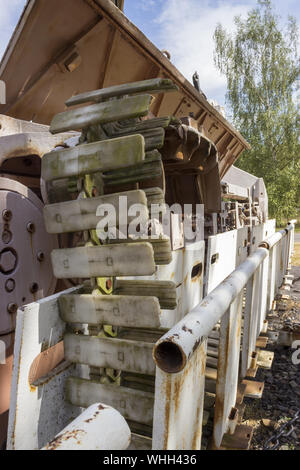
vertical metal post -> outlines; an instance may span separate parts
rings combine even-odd
[[[153,427],[153,450],[173,450],[177,449],[186,450],[199,450],[201,446],[202,421],[205,391],[204,389],[205,381],[206,353],[206,341],[200,345],[190,358],[186,367],[182,372],[175,374],[167,374],[157,367],[156,372],[155,395]]]
[[[267,302],[268,275],[269,256],[264,259],[260,267],[260,272],[259,295],[259,304],[256,335],[255,341],[260,334],[262,330],[265,318],[266,318]]]
[[[276,256],[277,252],[276,251],[276,245],[270,249],[269,256],[269,262],[268,283],[267,305],[268,312],[272,309],[272,306],[275,295],[276,272],[276,264],[277,266]]]
[[[247,284],[246,289],[246,297],[244,315],[243,343],[242,350],[242,354],[241,375],[244,379],[250,366],[251,359],[251,355],[254,351],[253,346],[253,340],[254,332],[256,332],[257,318],[257,296],[255,295],[258,275],[256,270],[256,272],[250,279]]]
[[[243,293],[243,290],[232,303],[229,309],[223,316],[221,320],[218,360],[218,368],[216,390],[216,397],[214,418],[213,441],[213,445],[216,449],[220,447],[224,435],[228,429],[230,413],[236,402],[237,389],[239,372],[240,343],[241,335],[241,320]]]

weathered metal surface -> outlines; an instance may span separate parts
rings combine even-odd
[[[159,367],[167,372],[178,372],[184,368],[188,360],[196,349],[203,341],[230,306],[232,302],[245,286],[247,282],[268,253],[265,248],[259,248],[254,254],[250,256],[229,276],[217,287],[197,306],[182,320],[158,341],[155,347],[154,354],[155,361]]]
[[[105,385],[88,380],[71,377],[66,381],[66,392],[68,401],[74,405],[85,408],[98,401],[113,407],[121,413],[125,419],[151,426],[153,421],[153,416],[154,394],[149,392],[132,389],[127,387],[113,385]]]
[[[241,335],[242,307],[242,301],[243,293],[240,293],[232,303],[228,310],[223,316],[221,320],[220,332],[219,351],[217,380],[216,387],[216,399],[214,417],[213,444],[216,448],[220,448],[224,434],[229,431],[230,415],[232,410],[236,403],[239,372],[240,341]]]
[[[147,297],[152,296],[156,297],[159,301],[160,306],[162,310],[161,314],[163,315],[164,310],[168,310],[167,311],[175,309],[177,305],[176,292],[176,286],[173,281],[155,280],[146,280],[116,279],[115,285],[114,292],[121,296],[140,296]],[[167,328],[164,323],[162,318],[161,321],[161,325]],[[160,267],[156,270],[159,271]]]
[[[142,190],[130,191],[91,198],[85,198],[45,206],[44,211],[44,216],[46,228],[49,233],[62,233],[79,231],[83,230],[96,229],[98,223],[105,217],[108,227],[115,227],[119,225],[117,221],[121,220],[123,208],[120,209],[120,202],[125,200],[128,208],[135,204],[139,204],[139,218],[142,223],[147,221],[149,216],[148,212],[146,195]],[[115,213],[108,216],[104,210],[100,214],[97,209],[103,204],[103,209],[109,205],[115,207]],[[128,215],[127,220],[129,224],[136,215],[132,216]]]
[[[80,413],[79,409],[65,403],[64,379],[70,375],[76,375],[75,366],[69,366],[55,375],[44,378],[43,384],[37,387],[29,383],[29,376],[32,364],[39,354],[61,341],[66,326],[59,316],[57,300],[60,294],[29,304],[18,311],[15,339],[13,377],[12,381],[7,446],[9,450],[17,449],[32,450],[41,448],[45,445],[73,419]],[[74,288],[65,293],[77,292]]]
[[[144,374],[155,375],[155,365],[153,361],[152,354],[153,344],[139,341],[122,340],[115,338],[104,338],[81,335],[66,334],[64,338],[65,354],[65,358],[73,363],[87,364],[94,367],[106,367],[118,370],[122,370]]]
[[[35,123],[36,122],[31,122],[13,118],[5,115],[0,114],[0,122],[1,126],[0,131],[0,136],[6,136],[20,134],[36,133],[39,132],[45,133],[49,132],[49,130],[49,126]],[[58,136],[53,139],[61,138],[61,136]],[[54,137],[49,133],[49,137]]]
[[[121,97],[125,95],[134,94],[140,94],[149,93],[147,94],[164,93],[178,89],[171,80],[167,79],[156,78],[156,79],[145,80],[143,81],[121,85],[114,86],[107,88],[93,91],[74,96],[66,101],[66,106],[71,106],[85,103],[90,102],[95,102],[97,103],[108,99],[114,97]]]
[[[104,276],[128,276],[133,275],[140,276],[153,274],[155,271],[155,267],[153,249],[150,243],[142,242],[141,243],[113,245],[93,246],[64,249],[53,250],[51,255],[54,274],[58,279],[63,278],[84,278]]]
[[[219,449],[237,446],[236,437],[242,431],[238,425],[236,405],[240,404],[245,396],[255,398],[260,398],[263,391],[263,383],[244,380],[238,387],[240,367],[240,350],[244,288],[246,286],[246,297],[244,315],[244,330],[242,352],[241,377],[245,376],[251,366],[253,371],[258,366],[268,367],[272,357],[265,357],[259,353],[256,359],[253,355],[259,334],[265,326],[266,303],[268,287],[269,263],[269,251],[265,248],[258,248],[196,307],[180,322],[167,333],[156,343],[153,354],[161,376],[163,380],[183,374],[189,367],[196,354],[206,341],[209,334],[213,337],[208,339],[211,347],[219,346],[217,359],[213,351],[207,351],[205,374],[205,391],[215,394],[215,408],[212,447]],[[287,237],[285,247],[279,246],[280,253],[286,270],[287,262],[287,253],[289,249],[289,241]],[[248,432],[247,438],[240,448],[247,448],[252,434]],[[219,331],[212,334],[212,328],[221,320]],[[174,394],[168,402],[171,407]],[[173,433],[171,428],[168,435]],[[233,437],[228,438],[231,433]],[[228,442],[224,444],[226,438]]]
[[[2,209],[0,216],[0,262],[1,296],[0,335],[14,331],[16,318],[17,308],[22,305],[52,294],[55,288],[56,283],[49,263],[51,250],[57,246],[57,239],[46,232],[43,219],[43,205],[37,196],[29,189],[20,183],[6,178],[0,178],[0,202]]]
[[[255,295],[258,288],[259,282],[259,271],[257,270],[254,274],[249,280],[246,286],[246,296],[244,314],[243,344],[242,353],[241,373],[242,377],[246,376],[247,372],[251,365],[251,360],[252,354],[255,350],[256,335],[258,320],[258,297],[259,296]]]
[[[266,369],[271,369],[274,357],[274,352],[270,351],[267,351],[261,350],[259,351],[258,352],[258,356],[257,363],[259,367]]]
[[[253,434],[253,429],[251,426],[237,425],[234,435],[228,434],[224,435],[222,443],[221,450],[249,450]]]
[[[151,95],[141,95],[139,96],[126,98],[82,107],[63,112],[56,115],[51,122],[50,131],[53,134],[64,132],[71,130],[76,130],[97,124],[104,124],[109,122],[144,116],[148,114],[151,99]]]
[[[248,230],[246,226],[237,230],[233,230],[224,233],[209,237],[208,240],[207,252],[206,257],[208,269],[206,270],[205,291],[205,295],[209,294],[212,290],[230,274],[238,266],[247,258],[247,246]]]
[[[29,133],[22,133],[11,135],[0,136],[0,165],[2,165],[4,161],[10,158],[31,156],[36,155],[41,158],[46,153],[51,151],[55,147],[62,144],[67,138],[72,136],[72,134],[62,134],[55,136],[52,135],[48,132],[33,132]],[[1,121],[1,115],[0,117],[0,123]]]
[[[62,319],[68,323],[86,323],[92,325],[98,325],[107,324],[111,325],[138,328],[150,328],[157,329],[161,328],[161,314],[159,301],[156,297],[129,295],[111,295],[107,296],[103,295],[81,294],[75,295],[63,295],[59,298],[60,314]]]
[[[130,166],[142,161],[144,158],[144,140],[142,136],[138,135],[127,136],[109,140],[72,147],[72,148],[54,151],[44,155],[42,162],[42,177],[45,182],[49,180],[75,176],[83,176],[88,173],[101,172],[115,168]]]
[[[196,306],[203,298],[204,271],[205,259],[205,242],[202,240],[175,251],[172,251],[172,261],[167,265],[158,266],[153,276],[146,278],[157,283],[150,292],[148,290],[146,295],[155,295],[156,291],[161,304],[161,324],[163,328],[171,328]],[[142,281],[131,281],[117,280],[117,292],[120,294],[129,294],[130,282],[135,295],[145,295],[141,293],[146,285],[143,285],[145,277]],[[172,282],[169,289],[166,289],[170,279]],[[134,290],[135,282],[138,290]],[[162,288],[165,292],[160,294]],[[176,285],[176,292],[173,290]],[[120,291],[120,286],[124,286]]]
[[[259,399],[261,398],[263,393],[264,387],[264,383],[262,382],[258,382],[250,380],[243,380],[241,384],[246,385],[245,393],[245,397]]]
[[[177,374],[166,374],[157,368],[156,374],[155,397],[154,419],[153,428],[153,449],[158,450],[183,450],[187,449],[191,450],[200,450],[201,446],[202,423],[204,402],[205,360],[206,362],[206,343],[203,343],[197,350],[187,365],[184,371]]]
[[[48,450],[46,451],[59,450],[123,450],[127,449],[130,443],[131,435],[128,425],[122,415],[113,408],[96,402],[88,408],[79,416],[69,424],[48,444],[41,450]]]
[[[216,423],[222,416],[223,430],[219,432],[215,425],[216,447],[225,445],[219,441],[227,430],[233,432],[236,424],[230,407],[235,405],[234,400],[239,403],[244,395],[249,396],[260,395],[245,385],[242,395],[237,393],[239,387],[235,386],[238,377],[241,300],[243,289],[253,277],[257,276],[258,282],[248,289],[252,294],[246,302],[246,311],[256,298],[260,301],[261,280],[265,285],[268,279],[261,276],[264,261],[268,260],[268,249],[259,248],[189,314],[157,343],[154,356],[158,364],[163,370],[157,370],[155,394],[155,406],[153,430],[153,448],[174,449],[198,449],[201,441],[201,423],[205,398],[204,387],[204,379],[206,379],[205,389],[216,394]],[[151,352],[153,344],[125,339],[114,339],[67,334],[65,343],[67,359],[94,367],[106,367],[127,371],[134,374],[156,374]],[[143,407],[134,410],[135,389],[126,390],[127,386],[113,389],[109,386],[105,389],[98,383],[80,380],[72,390],[74,401],[86,407],[88,400],[97,399],[100,388],[103,397],[107,397],[116,408],[123,408],[131,417],[126,418],[134,421],[134,412],[142,424],[146,420],[145,426],[149,426],[151,414],[142,413]],[[222,323],[219,347],[224,350],[218,361],[218,371],[212,341],[218,342],[219,332],[210,332],[221,318]],[[75,309],[66,306],[62,308],[77,323],[79,313],[83,308],[78,294],[78,304]],[[91,304],[92,296],[87,296],[89,303],[88,314],[94,322],[100,312]],[[249,351],[257,338],[257,330],[255,321],[250,325],[251,335]],[[148,449],[151,442],[144,443],[144,437],[136,441],[139,448],[145,445]],[[75,297],[71,292],[61,298],[60,304]],[[211,345],[206,359],[206,339],[209,334],[213,337],[209,339]],[[173,277],[176,282],[183,278],[178,269]],[[177,250],[180,255],[177,260],[183,262],[185,250]],[[117,282],[131,282],[131,288],[136,290],[135,281],[121,280]],[[156,302],[156,314],[159,319],[159,308]],[[100,295],[95,301],[102,303],[103,299]],[[166,345],[165,349],[159,350],[160,343]],[[49,381],[55,380],[55,376],[49,374]],[[124,391],[125,409],[121,398]],[[46,387],[45,378],[40,386]],[[185,398],[191,393],[191,401]],[[110,300],[113,304],[115,300],[113,295]],[[159,278],[161,273],[152,276]],[[225,321],[229,329],[224,328]],[[78,393],[84,386],[84,392]],[[91,386],[94,392],[89,394]],[[144,281],[151,286],[151,281]],[[187,259],[189,270],[191,265]],[[191,260],[194,259],[191,250]],[[287,254],[284,259],[285,264],[287,259]],[[238,425],[234,437],[239,429]],[[185,367],[181,368],[184,361]]]
[[[162,236],[158,238],[152,238],[147,236],[146,240],[152,245],[154,256],[154,260],[156,265],[169,265],[172,260],[172,256],[170,238],[167,236]],[[118,243],[135,244],[145,241],[145,236],[141,237],[128,238],[120,239],[110,239],[109,244],[113,245]],[[141,226],[146,220],[145,215],[147,218],[148,213],[145,206],[145,212],[139,209],[138,212],[140,213],[139,218]]]

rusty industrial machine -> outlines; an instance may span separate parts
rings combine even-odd
[[[6,359],[0,367],[0,422],[2,444],[5,440],[9,403],[9,386],[13,360],[13,348],[17,309],[69,287],[81,285],[79,291],[60,297],[61,316],[68,326],[63,348],[61,341],[56,348],[44,338],[41,353],[48,350],[48,356],[39,357],[30,370],[30,384],[34,388],[41,378],[63,363],[64,357],[71,363],[84,363],[81,351],[93,350],[98,356],[105,347],[113,351],[117,344],[135,342],[131,358],[133,364],[137,355],[142,363],[124,366],[120,358],[108,364],[95,359],[84,377],[68,376],[68,398],[74,406],[86,407],[95,392],[95,384],[103,385],[106,395],[117,392],[116,386],[133,391],[143,404],[154,388],[153,364],[143,365],[143,346],[149,349],[162,333],[184,317],[201,300],[205,278],[203,256],[206,241],[189,252],[183,231],[183,213],[172,214],[169,237],[161,231],[158,238],[153,236],[149,211],[152,204],[191,206],[191,226],[195,228],[197,222],[196,205],[203,204],[203,238],[245,227],[244,255],[250,254],[252,241],[250,228],[268,222],[267,197],[263,181],[233,166],[235,161],[249,145],[233,127],[175,67],[166,55],[155,47],[122,13],[122,3],[108,0],[29,0],[0,64],[0,77],[7,85],[6,104],[0,106],[0,226],[1,232],[0,261],[1,283],[0,339],[6,345]],[[103,244],[96,229],[101,216],[95,216],[98,204],[115,204],[119,196],[126,196],[132,204],[140,204],[150,239],[118,237]],[[151,439],[151,418],[148,410],[142,423],[131,414],[127,417],[133,433]],[[140,311],[140,317],[133,328],[130,319],[122,323],[119,318]],[[85,342],[88,337],[104,339],[100,345]],[[93,305],[105,313],[96,319]]]

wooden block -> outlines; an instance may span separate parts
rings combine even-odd
[[[66,323],[86,323],[90,325],[108,325],[138,328],[158,329],[161,327],[160,318],[161,311],[159,302],[156,297],[116,295],[102,295],[82,294],[80,295],[62,295],[59,299],[60,316]]]
[[[247,380],[243,380],[241,384],[246,385],[245,392],[245,397],[250,398],[256,398],[260,399],[262,396],[264,388],[264,384],[263,382],[259,382]]]
[[[172,256],[170,239],[167,237],[163,237],[165,238],[161,238],[155,239],[150,237],[148,241],[153,246],[155,265],[165,265],[169,264],[172,260]],[[122,240],[123,243],[131,244],[132,243],[139,243],[144,239],[140,239],[130,239]],[[110,244],[120,243],[121,240],[114,240],[109,240]]]
[[[65,104],[68,106],[72,106],[89,102],[99,102],[114,97],[118,97],[126,95],[134,94],[147,93],[151,94],[164,92],[174,91],[178,89],[170,79],[156,78],[137,82],[114,86],[84,93],[74,96],[67,100]]]
[[[257,365],[262,368],[267,369],[271,369],[274,357],[274,352],[272,352],[264,350],[260,350],[258,353],[258,356]]]
[[[112,277],[121,276],[145,276],[154,274],[156,269],[154,261],[154,252],[151,243],[144,243],[109,245],[80,247],[74,248],[53,250],[51,254],[52,264],[55,277],[59,279],[68,278]]]
[[[71,130],[76,130],[85,128],[97,124],[101,124],[109,122],[144,116],[148,114],[151,101],[151,96],[146,94],[147,95],[139,95],[131,97],[92,105],[74,109],[57,114],[53,119],[50,126],[50,133],[55,134]]]
[[[235,432],[233,435],[225,434],[221,445],[221,450],[249,450],[250,446],[253,435],[253,428],[249,426],[242,425],[238,425],[235,430]]]
[[[155,375],[155,364],[152,357],[152,351],[154,344],[139,341],[123,340],[107,338],[101,338],[93,336],[79,335],[71,334],[67,333],[64,338],[65,358],[71,362],[75,363],[86,364],[95,367],[102,367],[139,373],[142,374]]]
[[[258,366],[254,367],[256,368],[250,368],[247,370],[246,377],[250,377],[252,378],[256,377],[257,372],[258,368]]]
[[[144,161],[126,168],[122,168],[114,170],[107,171],[103,173],[103,181],[106,186],[118,186],[124,184],[135,183],[147,180],[152,180],[156,178],[161,178],[163,173],[163,167],[160,153],[156,149],[151,152],[147,153]]]
[[[72,232],[95,229],[101,220],[104,220],[108,227],[118,227],[120,218],[123,210],[121,198],[126,198],[125,203],[128,208],[135,204],[139,204],[139,220],[146,225],[149,215],[147,204],[147,199],[144,191],[137,190],[90,198],[83,198],[65,202],[48,205],[44,206],[44,219],[47,232],[55,234]],[[107,204],[114,207],[115,211],[109,215],[105,210],[99,212],[100,207]],[[128,224],[137,216],[126,215]]]
[[[161,309],[175,309],[177,305],[177,301],[176,286],[174,282],[170,281],[136,280],[129,280],[117,279],[115,285],[114,294],[120,295],[122,296],[126,295],[131,296],[153,296],[158,298],[160,305]]]
[[[268,341],[268,337],[261,336],[257,338],[256,345],[257,348],[265,348],[267,345]]]
[[[118,168],[134,165],[143,161],[145,157],[144,138],[140,135],[134,135],[82,145],[66,149],[54,151],[43,156],[42,163],[42,180],[47,181],[70,177],[76,177],[97,172],[102,172]]]
[[[95,403],[104,403],[116,409],[127,419],[148,425],[152,425],[153,417],[154,395],[153,393],[137,390],[121,386],[109,385],[103,385],[99,383],[75,377],[70,377],[66,382],[66,396],[68,402],[76,406],[86,408]]]

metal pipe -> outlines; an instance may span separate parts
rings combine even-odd
[[[275,245],[284,237],[288,234],[287,233],[293,229],[293,225],[292,224],[288,224],[288,226],[284,229],[275,233],[271,236],[259,244],[259,247],[261,247],[265,248],[269,250]]]
[[[128,448],[131,440],[131,433],[127,423],[121,414],[113,408],[99,403],[96,403],[88,408],[78,417],[73,421],[58,434],[53,441],[46,445],[42,450],[124,450]]]
[[[188,360],[201,343],[207,338],[213,328],[230,306],[232,302],[245,286],[263,260],[267,257],[268,253],[267,249],[263,248],[258,248],[254,253],[208,295],[199,304],[156,343],[153,352],[153,356],[157,366],[165,372],[170,373],[177,373],[184,369]]]

